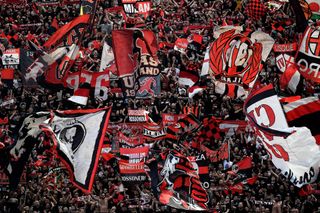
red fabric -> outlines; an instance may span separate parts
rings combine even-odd
[[[243,184],[241,183],[237,183],[239,184],[236,184],[232,186],[229,187],[229,189],[233,195],[234,194],[239,193],[240,195],[243,191]]]
[[[8,69],[2,69],[1,72],[1,79],[4,80],[13,80],[14,78],[14,69],[10,68],[6,68]]]
[[[258,176],[253,176],[255,177],[249,178],[246,180],[247,184],[251,185],[255,184],[258,178]]]
[[[53,34],[46,42],[43,46],[46,48],[49,48],[56,45],[60,42],[62,41],[60,40],[73,30],[71,29],[73,29],[81,24],[87,24],[89,23],[90,15],[86,14],[87,15],[83,15],[76,18],[67,24],[62,27]]]
[[[288,97],[285,97],[280,99],[279,101],[282,103],[290,103],[301,99],[301,96],[292,96]]]
[[[128,76],[126,75],[131,75],[135,72],[139,65],[139,52],[133,52],[133,46],[137,46],[140,50],[140,54],[150,54],[157,62],[157,56],[158,46],[155,35],[152,31],[148,30],[113,30],[112,33],[114,51],[115,59],[119,74],[119,77]],[[139,37],[136,39],[134,39],[134,33]]]
[[[313,189],[311,185],[310,184],[303,186],[299,191],[299,193],[298,191],[299,196],[304,197],[302,196],[307,196],[313,193],[314,190]]]
[[[52,27],[57,30],[58,30],[59,27],[58,22],[55,16],[53,20],[52,19],[51,27]]]
[[[113,157],[114,159],[114,155],[111,153],[102,153],[101,155],[105,161],[108,161],[112,159]]]
[[[196,43],[202,44],[202,41],[203,37],[201,35],[197,34],[193,34],[193,41],[198,42]]]
[[[8,117],[4,117],[6,118],[0,118],[0,125],[3,125],[8,123]]]
[[[242,160],[235,164],[237,165],[239,170],[241,170],[248,169],[252,167],[252,158],[250,157],[244,157]]]

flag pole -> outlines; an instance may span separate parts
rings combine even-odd
[[[228,138],[228,164],[230,161],[230,138]]]
[[[86,32],[90,32],[93,26],[94,22],[94,18],[96,13],[97,7],[99,0],[95,0],[95,2],[94,7],[92,12],[90,12],[89,24],[83,31],[77,43],[78,46],[80,47],[86,33]]]

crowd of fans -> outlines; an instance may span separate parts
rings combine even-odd
[[[161,95],[150,99],[126,99],[110,92],[107,100],[102,102],[91,97],[85,108],[95,108],[99,106],[113,106],[110,122],[122,122],[126,120],[128,109],[147,109],[155,122],[161,121],[161,113],[182,114],[185,106],[198,107],[200,120],[208,115],[231,120],[244,119],[240,100],[233,100],[228,97],[216,94],[210,77],[201,79],[201,85],[208,86],[203,92],[190,99],[184,86],[178,84],[177,72],[188,67],[200,71],[206,47],[213,41],[213,30],[225,22],[230,25],[242,25],[247,29],[264,31],[272,36],[277,44],[298,40],[292,13],[288,5],[273,13],[269,12],[264,19],[257,21],[250,20],[246,15],[243,8],[234,0],[207,1],[203,0],[176,1],[172,0],[153,0],[153,13],[146,19],[145,27],[155,32],[159,43],[167,44],[160,47],[159,56],[161,67]],[[178,212],[178,210],[160,204],[152,192],[150,182],[133,185],[124,185],[116,168],[116,162],[107,162],[100,160],[92,194],[86,195],[71,184],[67,173],[60,162],[52,156],[51,151],[44,151],[41,167],[35,163],[39,158],[35,151],[26,169],[26,178],[21,183],[16,191],[9,191],[3,184],[0,196],[0,212]],[[227,186],[232,185],[235,177],[223,171],[223,162],[210,163],[209,168],[210,182],[208,206],[211,212],[271,212],[275,213],[286,212],[320,212],[319,193],[320,186],[316,183],[312,185],[314,193],[306,196],[299,196],[299,189],[289,182],[273,165],[264,148],[254,140],[254,135],[248,131],[240,134],[234,134],[231,138],[230,161],[237,162],[244,156],[252,156],[254,164],[252,172],[259,177],[255,185],[245,186],[243,193],[226,193]],[[31,49],[26,39],[33,35],[42,45],[50,34],[49,29],[53,19],[56,18],[61,26],[79,15],[79,4],[44,6],[36,14],[31,1],[26,5],[0,5],[0,34],[19,36],[8,41],[1,40],[6,49],[17,48]],[[17,137],[19,128],[24,118],[30,113],[55,109],[73,109],[79,107],[66,99],[73,94],[69,91],[56,91],[39,87],[33,89],[24,87],[21,77],[17,71],[12,85],[8,85],[4,82],[0,82],[0,102],[14,98],[14,103],[1,108],[0,117],[9,119],[8,123],[1,124],[0,142],[6,145],[12,144]],[[103,44],[98,45],[93,51],[89,48],[93,41],[101,42],[104,37],[111,46],[111,30],[124,28],[125,21],[121,15],[108,14],[107,9],[118,5],[118,1],[101,0],[97,9],[93,32],[88,32],[83,42],[83,47],[89,49],[84,66],[90,67],[93,71],[99,67]],[[190,31],[185,31],[183,27],[194,24],[208,26],[199,31],[204,38],[200,53],[191,51],[184,55],[174,50],[172,45],[177,38],[188,38]],[[259,78],[262,84],[272,83],[279,93],[279,73],[275,61],[275,53],[271,52]],[[279,32],[271,27],[276,22],[285,22],[289,20],[293,22]],[[211,149],[217,149],[222,141],[206,144]],[[16,26],[33,23],[41,24],[21,29]],[[114,80],[110,85],[116,88],[120,84]],[[247,2],[242,1],[242,6]]]

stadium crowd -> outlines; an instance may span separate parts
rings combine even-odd
[[[167,0],[154,0],[153,5],[154,9],[146,21],[145,27],[155,32],[159,43],[163,43],[158,54],[161,64],[161,95],[152,99],[127,100],[110,92],[107,100],[102,102],[92,98],[84,108],[95,108],[103,106],[113,106],[110,121],[114,123],[126,121],[128,109],[147,109],[150,113],[150,117],[156,122],[161,121],[161,113],[181,114],[186,107],[197,107],[199,120],[209,115],[228,120],[244,119],[241,100],[233,100],[215,93],[214,86],[209,77],[201,79],[201,85],[207,86],[204,91],[188,99],[187,88],[178,84],[177,74],[182,69],[195,69],[200,72],[206,48],[213,40],[213,29],[225,22],[230,25],[242,25],[253,30],[261,30],[271,35],[277,44],[298,40],[292,12],[288,6],[274,13],[267,13],[263,20],[255,21],[248,18],[244,11],[244,7],[238,6],[237,1],[229,0],[214,1],[196,0],[183,1]],[[19,185],[17,190],[11,192],[2,184],[0,196],[0,212],[183,212],[161,204],[153,194],[149,180],[139,185],[123,185],[115,161],[100,160],[92,194],[88,195],[84,194],[70,183],[68,175],[59,160],[54,159],[52,151],[43,151],[47,144],[42,144],[40,152],[43,157],[41,166],[35,164],[39,159],[35,151],[26,168],[26,180]],[[283,212],[299,213],[320,212],[320,184],[312,184],[313,192],[304,196],[300,190],[287,180],[273,165],[265,149],[255,141],[254,133],[248,131],[231,136],[230,161],[237,162],[244,156],[251,156],[253,160],[252,173],[259,177],[255,185],[246,185],[241,193],[231,193],[227,186],[232,185],[236,177],[224,170],[223,162],[210,163],[209,168],[210,182],[208,206],[211,212],[266,212],[278,213]],[[0,114],[1,119],[8,117],[8,122],[1,122],[0,142],[7,146],[12,144],[19,134],[19,128],[24,118],[30,113],[55,109],[72,109],[81,107],[66,99],[72,95],[70,91],[56,91],[40,87],[31,89],[24,86],[18,71],[12,85],[4,81],[0,82],[0,102],[14,98],[14,103],[1,107]],[[31,49],[26,39],[34,36],[42,45],[49,36],[52,21],[55,17],[61,26],[79,15],[79,4],[44,6],[37,14],[32,7],[32,1],[28,1],[28,5],[0,5],[0,33],[13,36],[7,43],[1,42],[6,49],[17,48]],[[111,30],[124,28],[124,21],[120,14],[114,15],[108,13],[106,9],[119,5],[118,1],[101,0],[97,9],[94,27],[84,38],[83,47],[88,49],[85,65],[93,70],[98,69],[103,46],[100,42],[104,39],[112,46]],[[203,44],[199,53],[188,51],[186,55],[174,50],[172,45],[177,38],[187,38],[191,32],[182,28],[193,24],[209,26],[200,32],[203,37]],[[271,52],[259,77],[262,85],[272,83],[279,93],[283,93],[279,88],[279,71],[275,63],[275,53]],[[293,21],[284,30],[278,31],[272,27],[272,23],[287,20]],[[208,143],[208,148],[217,149],[223,140],[216,140],[215,143]],[[33,23],[42,23],[38,25],[20,29],[16,26]],[[314,88],[305,86],[304,94],[315,93]],[[93,50],[89,48],[93,41],[99,42]],[[118,87],[118,81],[113,81],[111,87]],[[161,143],[153,149],[161,151]],[[153,152],[155,158],[158,152]],[[111,133],[110,140],[114,139]]]

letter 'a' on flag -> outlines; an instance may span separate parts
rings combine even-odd
[[[61,43],[63,39],[69,35],[72,31],[73,30],[78,30],[80,31],[80,27],[85,27],[89,22],[90,16],[89,14],[85,14],[76,18],[62,27],[53,34],[46,42],[43,46],[46,48],[51,48],[52,46],[56,46]],[[78,33],[80,33],[79,32],[75,32]]]
[[[244,110],[249,121],[253,127],[257,136],[257,141],[261,142],[268,152],[275,167],[281,170],[281,173],[291,181],[295,186],[300,187],[307,184],[313,183],[318,177],[320,161],[320,148],[310,130],[305,127],[288,127],[286,119],[275,91],[271,85],[268,85],[251,93],[244,104]]]
[[[71,182],[85,193],[89,193],[91,192],[104,139],[106,130],[108,125],[111,107],[98,109],[79,110],[55,111],[51,120],[46,124],[41,126],[42,130],[53,140],[57,155],[66,166],[70,174]]]

